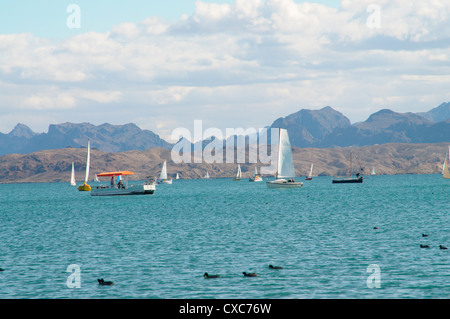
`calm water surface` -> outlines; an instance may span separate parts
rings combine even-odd
[[[149,196],[95,197],[62,183],[0,185],[0,269],[0,298],[268,298],[448,298],[450,294],[450,250],[439,250],[439,245],[450,246],[450,182],[439,175],[368,176],[362,185],[331,184],[331,177],[317,177],[310,181],[305,181],[303,189],[287,190],[268,189],[264,183],[236,182],[230,180],[174,180],[173,185],[158,185],[155,194]],[[81,270],[81,288],[69,289],[65,283],[68,277],[67,266],[77,264]],[[367,279],[371,274],[366,268],[374,264],[380,267],[380,288],[368,288]],[[97,285],[97,278],[114,281],[114,286],[102,287]],[[205,272],[222,275],[219,279],[206,280],[202,277]],[[242,271],[259,273],[259,278],[243,278]],[[283,270],[269,270],[268,264],[283,266]],[[428,244],[430,249],[420,248],[420,244]]]

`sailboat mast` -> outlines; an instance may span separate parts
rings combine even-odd
[[[350,157],[350,178],[353,174],[352,173],[352,152],[351,150]]]
[[[88,140],[87,156],[86,167],[86,172],[85,181],[87,184],[89,176],[90,160],[90,141]]]

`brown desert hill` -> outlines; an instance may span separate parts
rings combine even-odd
[[[299,148],[293,147],[293,155],[297,176],[304,176],[308,173],[312,162],[314,166],[313,175],[336,176],[348,174],[349,167],[350,149],[353,153],[353,168],[355,173],[359,170],[360,166],[364,168],[364,174],[369,174],[373,166],[378,174],[440,174],[449,143],[423,144],[389,144],[347,148]],[[173,177],[178,173],[182,179],[191,179],[202,178],[208,169],[211,178],[232,178],[237,172],[237,164],[209,164],[205,163],[175,164],[171,159],[171,150],[163,148],[155,148],[143,151],[130,151],[114,153],[91,149],[90,181],[94,178],[95,174],[106,171],[129,170],[135,173],[130,179],[137,180],[145,179],[149,176],[159,176],[163,162],[167,159],[167,168],[169,177]],[[70,178],[71,165],[74,161],[77,181],[82,181],[85,175],[86,155],[86,148],[65,148],[53,150],[40,151],[29,154],[9,154],[0,157],[0,182],[4,183],[27,182],[68,182]],[[253,175],[255,164],[241,164],[244,179]],[[258,170],[264,165],[258,163]]]

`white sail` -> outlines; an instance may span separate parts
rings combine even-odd
[[[208,170],[204,178],[209,179],[210,178],[209,174]]]
[[[88,140],[87,154],[86,167],[86,171],[85,180],[84,180],[86,184],[88,181],[89,176],[90,162],[90,141]]]
[[[449,150],[447,154],[446,155],[443,166],[442,173],[443,178],[448,179],[450,179],[450,147],[449,145]]]
[[[75,172],[74,168],[74,164],[72,161],[72,166],[71,175],[70,184],[71,186],[75,186],[76,185]]]
[[[160,174],[160,179],[162,180],[166,180],[167,178],[167,171],[166,162],[165,160]]]
[[[241,167],[240,169],[240,164],[238,164],[238,170],[236,176],[236,178],[241,178],[242,176]]]
[[[309,178],[313,177],[312,176],[313,168],[313,162],[311,165],[310,171],[308,177]]]
[[[376,173],[374,167],[372,169],[371,175],[376,175]]]
[[[177,180],[180,179],[179,174],[177,172],[176,177]]]
[[[286,178],[295,177],[295,170],[293,162],[292,151],[287,130],[285,129],[280,129],[278,161],[277,168],[277,178]]]
[[[257,176],[258,175],[257,171],[257,167],[255,165],[255,169],[253,177]]]

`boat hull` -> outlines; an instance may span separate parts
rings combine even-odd
[[[352,178],[334,179],[333,178],[332,183],[336,184],[340,184],[357,183],[362,183],[363,181],[363,176],[356,178]]]
[[[300,188],[304,185],[303,184],[302,182],[292,182],[282,179],[283,180],[278,180],[266,182],[267,187],[270,188],[282,188],[287,189],[296,188]]]
[[[264,180],[260,177],[258,176],[254,178],[249,178],[249,182],[261,182]]]
[[[83,183],[85,184],[79,186],[78,189],[80,191],[91,191],[91,186],[86,183]]]
[[[137,195],[149,195],[153,194],[156,189],[155,184],[142,184],[140,185],[133,185],[129,187],[123,188],[110,187],[102,186],[97,187],[91,190],[91,196],[114,196]]]
[[[172,184],[172,179],[168,180],[158,180],[158,182],[156,183],[161,184]]]

